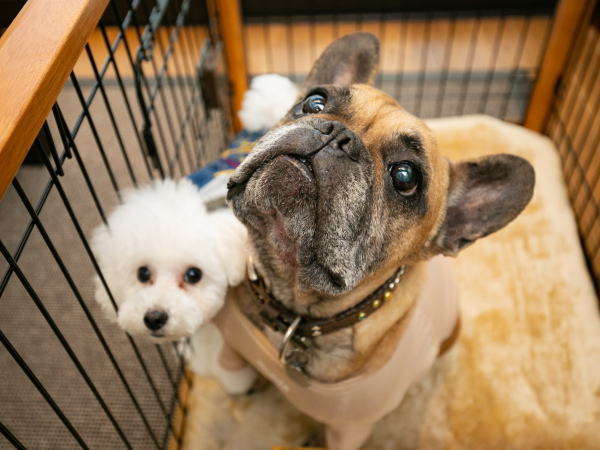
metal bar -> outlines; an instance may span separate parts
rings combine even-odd
[[[200,54],[195,47],[192,39],[188,36],[191,31],[187,30],[187,27],[183,27],[182,35],[182,39],[181,41],[185,51],[183,59],[187,70],[192,74],[191,80],[188,84],[191,89],[190,97],[192,100],[198,97],[202,100],[202,93],[198,87],[198,83],[193,81],[197,79],[198,71],[194,60],[189,61],[192,56],[192,49],[195,54]],[[206,128],[207,124],[206,121],[207,115],[204,107],[201,112],[204,119],[197,124],[196,134],[196,138],[199,144],[200,143],[203,135],[209,134]],[[202,164],[201,158],[198,158],[197,164]],[[188,54],[188,58],[184,56]]]
[[[431,37],[431,23],[433,19],[433,13],[429,13],[425,18],[424,43],[421,49],[421,69],[418,81],[418,89],[415,101],[415,113],[418,117],[421,115],[423,99],[423,94],[425,86],[427,68],[429,51],[429,45]]]
[[[173,59],[175,67],[175,71],[180,74],[185,74],[187,67],[185,67],[185,58],[179,54],[183,46],[183,37],[184,33],[182,31],[190,2],[185,1],[186,9],[182,8],[175,18],[175,26],[170,35],[170,45],[174,47],[173,55]],[[184,82],[184,76],[180,76],[175,77],[179,85],[182,98],[184,104],[193,102],[194,97],[194,91],[189,89],[189,84]],[[196,116],[195,114],[192,123],[192,131],[190,139],[193,146],[200,134]],[[190,164],[190,168],[193,170],[199,166],[198,156],[196,152],[192,150]],[[178,53],[174,44],[177,39],[180,42],[179,49]],[[189,71],[190,77],[194,78],[194,73],[193,68]]]
[[[114,56],[114,52],[108,38],[105,26],[100,23],[100,28],[106,48],[109,53],[109,57],[123,98],[130,121],[134,131],[145,167],[149,178],[153,179],[154,177],[153,173],[147,158],[146,149],[140,134],[136,120],[134,116],[130,101],[129,100],[118,65]],[[120,31],[118,36],[122,36]]]
[[[184,119],[184,123],[182,124],[180,136],[175,146],[176,150],[181,146],[182,142],[185,138],[184,133],[185,135],[185,130],[190,123],[193,122],[194,115],[193,113],[196,105],[197,99],[196,97],[192,102],[193,103],[188,104],[187,110]]]
[[[56,402],[21,356],[0,328],[0,341],[14,360],[19,366],[23,372],[46,401],[79,445],[82,449],[89,449],[89,447],[75,428],[62,411]],[[0,251],[6,250],[1,240],[0,241]]]
[[[86,167],[84,164],[74,140],[71,134],[69,133],[67,125],[61,110],[57,103],[52,108],[54,118],[56,123],[63,146],[65,154],[68,152],[72,152],[83,175],[88,190],[92,196],[93,201],[100,215],[103,222],[107,223],[106,215],[94,188],[90,177]],[[53,180],[50,181],[53,185]]]
[[[558,113],[555,106],[553,105],[552,118],[562,130],[563,135],[565,136],[568,144],[567,149],[568,151],[575,152],[574,147],[570,136],[562,119]],[[593,193],[585,178],[585,175],[583,175],[581,185],[586,190],[588,194],[588,198],[592,198]],[[595,202],[588,202],[595,207],[595,219],[589,223],[594,224],[596,221],[600,212],[600,206]],[[585,174],[585,169],[581,166],[580,161],[576,159],[576,163],[575,168],[583,174]],[[584,231],[583,235],[587,235],[591,229],[591,227]],[[565,175],[570,176],[572,175],[565,173]],[[562,157],[562,152],[559,151],[561,155]],[[595,250],[594,252],[591,254],[595,254]]]
[[[140,352],[132,339],[128,336],[129,339],[134,351],[138,357],[140,363],[144,369],[145,374],[161,408],[165,412],[166,410],[155,385],[146,368],[145,362],[144,362]],[[86,175],[86,181],[89,181],[88,187],[95,197],[95,191],[92,186],[82,161],[73,141],[72,143],[74,152],[82,170]],[[165,367],[168,377],[175,391],[174,382],[167,366]],[[155,346],[155,347],[161,358],[161,360],[164,364],[164,356],[159,346]],[[109,296],[113,301],[113,305],[116,309],[116,304],[112,298],[112,296]],[[102,208],[100,208],[101,215],[105,218]],[[99,206],[99,201],[96,205]]]
[[[124,19],[122,21],[114,0],[110,3],[113,14],[116,18],[126,51],[127,58],[129,62],[134,75],[137,97],[140,109],[144,122],[143,134],[146,145],[146,149],[152,158],[160,174],[161,178],[164,178],[165,173],[160,160],[160,156],[156,147],[151,128],[152,125],[150,115],[153,109],[153,102],[148,106],[146,105],[142,90],[142,84],[145,88],[150,98],[150,87],[144,74],[141,65],[134,62],[131,48],[129,44],[128,39],[122,24],[133,21],[134,17],[134,2],[132,2]],[[159,138],[162,145],[165,156],[165,160],[168,160],[167,146],[161,124],[157,124]],[[169,176],[174,176],[171,172]]]
[[[273,63],[272,48],[270,36],[270,29],[267,24],[267,20],[265,17],[262,22],[262,27],[261,27],[263,35],[263,39],[265,44],[264,48],[268,50],[265,52],[266,58],[267,68],[268,72],[273,72],[273,67],[274,67]]]
[[[95,78],[100,90],[103,101],[106,109],[122,155],[128,172],[133,185],[137,187],[137,179],[136,177],[125,147],[119,128],[116,122],[115,116],[109,101],[101,78],[99,74],[97,66],[91,50],[88,43],[85,46],[85,50],[94,73]]]
[[[402,103],[402,87],[404,79],[405,64],[406,58],[406,51],[408,43],[408,15],[403,15],[400,20],[402,35],[400,45],[401,51],[400,66],[396,76],[395,82],[394,97],[399,101],[397,102]]]
[[[156,447],[160,448],[158,441],[140,405],[113,354],[105,338],[85,302],[71,275],[54,245],[41,221],[32,206],[25,192],[17,180],[15,178],[13,185],[21,201],[31,218],[34,222],[47,247],[66,280],[72,292],[83,311],[93,330],[96,337],[102,346],[125,389],[132,401],[144,425]],[[46,158],[46,166],[49,171],[52,170]]]
[[[509,103],[512,98],[514,89],[513,89],[516,76],[519,69],[526,42],[529,32],[529,28],[532,20],[531,16],[523,18],[524,22],[519,35],[519,39],[515,53],[513,63],[513,69],[508,81],[508,89],[499,110],[499,117],[505,120],[507,115]]]
[[[166,71],[166,63],[164,60],[162,69],[159,71],[153,58],[150,53],[150,49],[146,47],[147,36],[150,25],[146,26],[142,34],[140,31],[140,26],[137,20],[135,11],[134,10],[132,18],[134,26],[134,29],[138,37],[140,44],[136,57],[136,64],[143,78],[143,73],[142,62],[145,60],[150,61],[154,73],[154,77],[156,85],[153,93],[149,95],[151,105],[147,114],[151,114],[153,110],[154,99],[157,93],[161,100],[163,113],[168,123],[168,130],[173,148],[176,141],[173,130],[173,125],[170,112],[162,88],[164,75]],[[175,154],[175,159],[179,165],[180,173],[184,173],[185,170],[180,160],[179,155]],[[160,130],[162,127],[162,123],[156,111],[154,117],[154,122],[157,123]],[[167,148],[165,145],[165,154],[168,155]],[[172,178],[175,174],[171,172]],[[167,155],[167,161],[170,159]]]
[[[474,19],[474,23],[471,34],[469,53],[467,57],[466,65],[468,68],[464,77],[463,76],[461,91],[461,98],[459,102],[457,110],[461,115],[465,114],[466,102],[474,66],[474,58],[477,46],[481,22],[481,18],[478,14]]]
[[[198,75],[193,59],[190,64],[189,59],[192,57],[191,50],[193,48],[192,44],[188,41],[188,35],[189,31],[182,23],[181,44],[184,53],[181,58],[186,70],[191,74],[190,79],[191,81],[185,84],[191,92],[189,94],[190,101],[193,101],[197,96],[201,96],[201,93],[197,83],[193,81],[197,78]],[[200,141],[202,134],[206,132],[205,125],[206,127],[206,121],[204,120],[197,122],[200,119],[197,114],[194,114],[195,118],[195,140]],[[196,151],[196,164],[200,166],[200,162]],[[187,54],[190,57],[186,57]]]
[[[60,159],[53,141],[49,127],[47,121],[43,125],[38,138],[38,142],[43,142],[47,145],[42,145],[42,147],[46,148],[50,153],[55,164],[56,168],[55,167],[56,173],[60,176],[64,176],[64,173]]]
[[[83,114],[86,118],[99,151],[102,160],[105,167],[114,190],[119,200],[122,200],[120,189],[113,171],[107,156],[103,145],[93,119],[90,113],[88,106],[86,105],[84,97],[77,78],[74,73],[71,73],[70,77],[75,89],[78,98],[83,109]]]
[[[34,224],[33,220],[30,220],[17,246],[17,250],[13,256],[14,260],[18,262],[20,258],[31,233],[34,228]],[[50,181],[43,190],[35,210],[37,215],[40,213],[49,195],[54,184],[52,180]],[[13,269],[10,266],[5,273],[0,284],[0,298],[4,292],[13,273]],[[66,157],[71,157],[71,153],[67,148],[60,159],[59,167]],[[59,132],[60,130],[60,124],[59,126]]]
[[[448,36],[446,40],[446,46],[444,52],[443,71],[440,80],[440,89],[437,95],[435,111],[435,117],[442,117],[443,106],[446,95],[446,91],[448,83],[450,60],[453,48],[454,39],[456,27],[456,15],[452,15],[449,20],[449,29]]]
[[[155,40],[158,44],[160,50],[168,86],[171,94],[172,102],[174,106],[175,114],[178,120],[180,128],[183,126],[182,118],[179,100],[175,94],[174,84],[168,69],[169,67],[168,63],[172,55],[174,55],[174,44],[177,38],[177,30],[176,26],[170,34],[166,50],[161,38],[161,33],[158,32],[158,29],[154,31]],[[184,147],[186,151],[186,155],[188,159],[188,163],[190,168],[194,166],[193,160],[189,146],[189,142],[184,139]],[[187,13],[189,6],[189,0],[185,0],[182,4],[179,16],[184,15]],[[186,172],[182,165],[182,173]],[[174,57],[172,61],[176,61]],[[155,61],[152,59],[153,65]],[[144,2],[141,3],[144,7]]]
[[[180,354],[180,360],[177,377],[179,389],[176,391],[171,399],[169,414],[172,419],[176,423],[178,417],[176,412],[181,411],[181,416],[184,418],[187,412],[187,407],[185,403],[185,399],[179,398],[183,388],[188,392],[192,385],[191,381],[186,377],[185,364],[182,356]],[[169,443],[169,437],[173,436],[177,449],[182,448],[184,433],[184,422],[179,425],[180,432],[177,436],[172,429],[166,429],[163,438],[163,448],[174,448]],[[185,382],[185,386],[181,384]]]
[[[296,76],[294,60],[293,37],[293,21],[292,16],[286,16],[286,34],[287,52],[288,72],[290,76]]]
[[[0,434],[1,434],[16,448],[20,450],[26,450],[26,448],[21,442],[10,430],[10,429],[1,422],[0,423]]]
[[[591,52],[587,54],[585,58],[579,61],[575,66],[580,66],[583,61],[588,61],[593,60],[593,68],[587,67],[585,73],[577,85],[573,87],[571,96],[559,104],[561,96],[565,94],[567,83],[562,83],[563,87],[559,96],[559,101],[557,101],[557,114],[560,114],[560,110],[564,111],[568,111],[568,117],[565,126],[567,130],[573,123],[576,127],[571,134],[574,139],[574,148],[578,148],[577,142],[580,128],[582,125],[583,114],[586,109],[587,103],[582,101],[576,102],[579,93],[583,88],[584,92],[588,88],[592,91],[600,77],[600,58],[591,58],[595,51],[600,40],[600,36],[596,35],[594,44],[590,46]],[[589,134],[594,118],[593,116],[586,124],[585,136],[584,143]],[[600,103],[600,96],[597,96],[591,110],[598,111]],[[572,164],[567,157],[564,163],[567,171],[571,168]],[[573,157],[580,157],[584,154],[576,154],[573,151]],[[589,160],[582,165],[587,166]]]
[[[98,403],[113,426],[113,427],[127,448],[131,449],[133,448],[122,429],[114,417],[108,406],[91,379],[70,345],[49,313],[40,298],[8,251],[0,239],[0,251],[9,265],[13,270],[15,274],[30,297],[46,321],[68,355]]]
[[[131,17],[128,15],[121,21],[117,14],[117,22],[120,32],[114,42],[109,53],[114,53],[117,49],[122,39],[125,40],[125,35],[124,30],[131,24]],[[98,84],[96,83],[91,89],[85,103],[89,109],[98,91]],[[81,115],[77,120],[72,131],[72,136],[76,137],[83,122],[85,116]],[[104,61],[101,69],[99,70],[100,78],[103,78],[107,71],[110,63],[110,54]],[[139,2],[139,0],[135,0],[131,2],[133,9],[136,9]],[[112,7],[115,7],[114,0],[111,0],[110,3]]]
[[[506,23],[506,16],[502,15],[496,32],[493,47],[489,64],[488,75],[486,79],[483,94],[480,101],[479,110],[480,113],[485,113],[487,106],[491,85],[493,81],[497,66],[498,57],[500,52],[501,45],[504,34]]]

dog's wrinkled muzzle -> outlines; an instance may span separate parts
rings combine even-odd
[[[227,199],[230,200],[242,191],[249,180],[255,172],[277,157],[285,155],[305,159],[309,159],[323,148],[339,139],[344,148],[350,149],[347,153],[351,159],[357,158],[353,151],[355,147],[344,145],[357,138],[339,122],[328,121],[318,118],[311,118],[271,130],[256,143],[252,152],[248,157],[236,170],[228,182],[228,190]]]

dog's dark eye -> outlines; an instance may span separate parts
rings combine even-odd
[[[199,268],[195,267],[191,267],[186,270],[186,271],[184,275],[184,281],[189,284],[195,284],[199,282],[201,280],[202,276],[202,272]]]
[[[317,94],[313,94],[308,97],[304,102],[302,108],[303,113],[308,114],[312,114],[320,112],[324,110],[326,102],[326,98],[324,96]]]
[[[137,273],[137,278],[140,282],[145,283],[149,282],[151,278],[151,273],[150,269],[146,266],[142,266],[138,268]]]
[[[399,163],[393,164],[390,168],[390,174],[395,189],[403,196],[409,196],[415,193],[418,186],[418,171],[412,163],[408,161],[404,161]]]

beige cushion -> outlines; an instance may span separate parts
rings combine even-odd
[[[438,137],[440,150],[453,160],[503,152],[516,154],[529,160],[535,166],[537,179],[534,197],[524,213],[506,228],[466,249],[456,260],[462,312],[462,333],[454,348],[438,361],[428,377],[412,388],[399,408],[379,423],[366,449],[435,448],[527,449],[532,448],[600,448],[600,319],[597,300],[584,262],[555,147],[548,138],[486,116],[469,116],[427,121]],[[276,444],[298,445],[315,425],[296,411],[272,388],[252,396],[233,399],[227,397],[214,382],[197,377],[191,394],[185,441],[188,448],[205,449],[225,448],[264,449]]]

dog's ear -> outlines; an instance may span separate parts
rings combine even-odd
[[[375,36],[369,33],[359,32],[350,34],[336,40],[325,49],[313,66],[304,84],[307,87],[324,84],[349,85],[356,83],[372,83],[376,71],[379,59],[379,41]]]
[[[434,242],[438,252],[448,255],[453,255],[476,240],[500,229],[518,216],[531,199],[535,181],[535,173],[531,164],[521,157],[505,154],[498,154],[471,160],[451,164],[450,179],[445,218]]]

